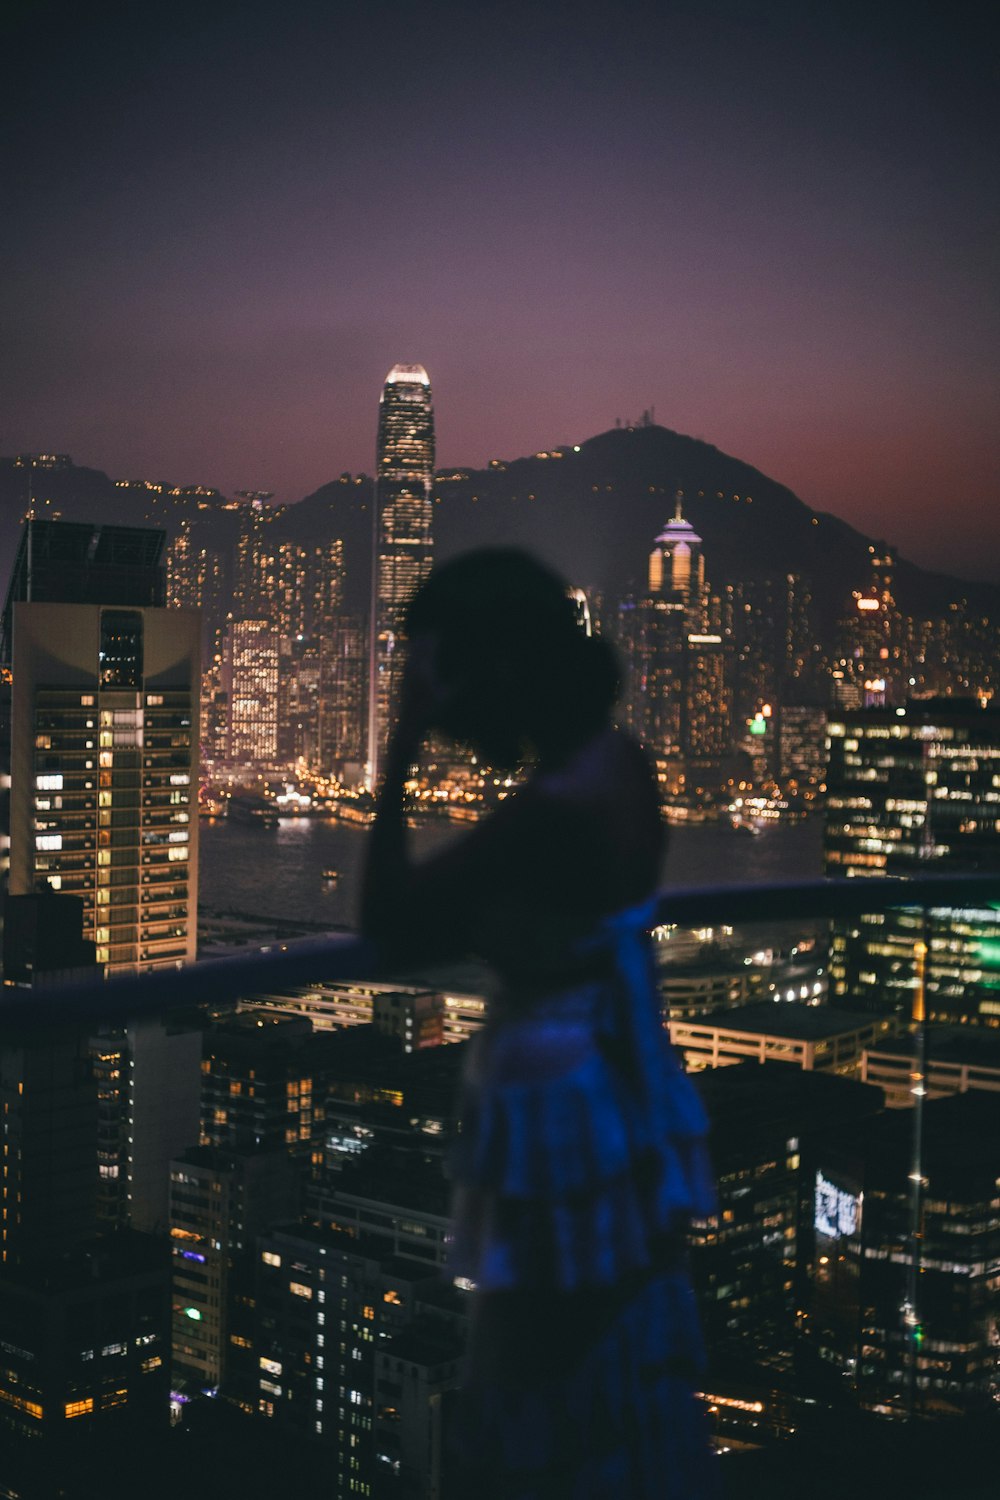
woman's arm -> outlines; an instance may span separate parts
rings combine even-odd
[[[393,947],[401,918],[407,908],[407,897],[413,885],[415,872],[409,848],[405,816],[405,783],[419,752],[421,738],[415,722],[405,726],[402,722],[390,740],[387,752],[385,777],[379,793],[375,819],[367,844],[360,913],[362,933],[381,947]]]

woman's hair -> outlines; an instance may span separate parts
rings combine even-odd
[[[496,547],[468,552],[436,568],[410,601],[405,618],[408,633],[433,632],[438,636],[440,669],[447,678],[463,685],[466,701],[478,723],[467,727],[470,733],[490,727],[490,715],[505,715],[507,732],[576,742],[605,723],[620,690],[616,655],[606,641],[585,634],[565,582],[543,563],[521,549]],[[497,683],[502,680],[505,690],[497,695]]]

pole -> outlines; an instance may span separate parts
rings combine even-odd
[[[911,1073],[911,1093],[914,1100],[910,1182],[910,1219],[908,1241],[909,1254],[906,1296],[903,1306],[907,1380],[906,1417],[912,1421],[917,1407],[919,1356],[924,1333],[919,1313],[919,1282],[922,1234],[924,1105],[926,1096],[926,1005],[927,915],[925,907],[923,917],[923,934],[914,944],[914,975],[912,1016],[913,1038],[913,1065]]]

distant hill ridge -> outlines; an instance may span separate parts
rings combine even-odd
[[[799,573],[810,579],[818,607],[829,623],[844,610],[852,590],[866,583],[871,539],[832,515],[811,510],[791,490],[710,444],[657,425],[616,428],[581,442],[479,469],[442,469],[435,481],[435,543],[440,558],[487,543],[517,543],[540,553],[575,583],[615,597],[644,587],[647,556],[662,525],[673,513],[675,492],[683,491],[683,513],[703,538],[707,577],[714,587],[743,578]],[[34,491],[40,515],[59,510],[64,519],[163,525],[172,535],[188,517],[209,545],[225,546],[233,539],[238,516],[223,509],[219,493],[195,487],[140,491],[119,486],[100,471],[70,466],[35,470]],[[273,523],[277,536],[306,541],[340,535],[345,541],[350,606],[362,608],[368,591],[372,479],[342,477],[323,486],[297,504],[279,508]],[[931,618],[956,605],[1000,619],[1000,586],[962,581],[899,561],[895,596],[904,612]],[[0,564],[8,575],[26,495],[27,471],[0,458]]]

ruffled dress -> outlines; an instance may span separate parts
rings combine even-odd
[[[458,1457],[466,1493],[502,1500],[693,1500],[714,1493],[715,1468],[694,1388],[704,1357],[686,1261],[685,1236],[691,1220],[714,1212],[715,1196],[702,1103],[669,1044],[661,1019],[648,934],[656,909],[652,902],[609,919],[565,960],[570,981],[528,998],[512,993],[471,1045],[460,1102],[459,1132],[453,1167],[455,1186],[451,1271],[476,1283],[468,1372],[458,1414]]]

